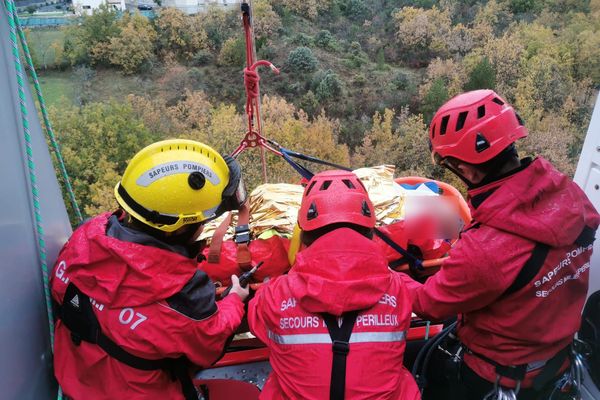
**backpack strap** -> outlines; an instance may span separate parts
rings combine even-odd
[[[250,215],[248,205],[244,203],[238,211],[238,216],[237,225],[235,228],[235,236],[234,240],[236,244],[237,256],[237,263],[241,270],[246,271],[252,269],[251,260],[251,255],[249,247],[250,237],[249,219]],[[212,236],[207,259],[208,263],[215,264],[219,264],[223,240],[232,221],[232,215],[230,212],[217,228]]]
[[[551,249],[549,245],[537,242],[529,258],[526,262],[514,281],[506,290],[501,297],[506,297],[520,290],[530,283],[539,272],[544,264],[548,254]],[[587,247],[594,243],[596,230],[587,226],[585,226],[574,242],[574,244],[583,247]]]
[[[338,318],[330,314],[323,314],[322,316],[328,329],[331,339],[333,356],[330,389],[330,400],[344,400],[345,392],[346,366],[347,356],[350,350],[349,343],[351,334],[358,315],[360,311],[352,311],[342,315],[342,324],[338,326]]]
[[[540,271],[551,248],[549,245],[537,242],[530,256],[522,268],[514,281],[505,291],[501,296],[502,297],[508,296],[524,288]]]
[[[189,362],[185,356],[177,358],[147,359],[136,356],[128,352],[103,333],[88,296],[82,292],[72,282],[67,286],[62,305],[55,303],[56,310],[55,315],[60,318],[70,332],[73,343],[78,346],[83,341],[97,345],[111,357],[133,368],[146,371],[159,370],[164,370],[170,373],[172,378],[180,381],[185,400],[198,400],[198,395],[188,370]]]

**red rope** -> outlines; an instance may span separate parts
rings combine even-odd
[[[267,173],[264,148],[278,155],[282,155],[279,151],[273,148],[262,135],[259,98],[260,94],[260,88],[259,84],[260,78],[257,68],[261,66],[268,66],[274,73],[279,74],[279,70],[270,62],[264,60],[254,61],[254,49],[252,29],[249,12],[244,12],[244,4],[242,5],[246,47],[246,60],[247,66],[244,70],[244,81],[247,98],[246,105],[246,112],[248,120],[248,128],[246,133],[239,146],[231,155],[235,157],[248,148],[259,147],[261,151],[261,156],[264,180],[267,180],[266,171]],[[256,120],[256,128],[253,122]],[[249,11],[249,4],[246,9]]]

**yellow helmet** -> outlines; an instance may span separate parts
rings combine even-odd
[[[174,139],[157,142],[146,147],[137,153],[129,163],[120,182],[116,186],[114,192],[117,200],[121,207],[135,218],[151,227],[166,232],[172,232],[187,224],[194,224],[214,218],[226,211],[239,208],[246,198],[239,165],[232,157],[222,156],[212,148],[202,143],[190,140]]]

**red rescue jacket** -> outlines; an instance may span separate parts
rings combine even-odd
[[[350,339],[350,351],[347,358],[346,399],[420,399],[415,382],[402,363],[405,346],[405,336],[410,324],[411,306],[407,291],[400,277],[391,273],[376,244],[350,229],[344,228],[329,233],[298,254],[295,264],[289,274],[270,281],[259,289],[249,306],[249,325],[252,332],[269,347],[272,372],[261,394],[261,399],[328,399],[332,364],[332,347],[329,335],[321,314],[326,313],[338,316],[348,311],[363,310],[359,314]]]
[[[237,295],[230,295],[218,303],[214,302],[214,286],[203,272],[197,270],[196,260],[162,248],[120,240],[107,234],[107,227],[119,228],[116,216],[104,214],[89,221],[77,229],[59,254],[51,279],[52,298],[61,305],[68,284],[72,282],[93,301],[95,313],[105,335],[135,356],[151,359],[187,357],[192,363],[201,367],[208,367],[221,355],[226,341],[240,324],[244,311],[243,303]],[[98,345],[84,342],[77,347],[72,340],[69,331],[59,319],[55,331],[55,374],[66,395],[76,400],[126,399],[131,400],[182,399],[181,385],[162,370],[144,371],[130,367],[107,355]]]
[[[474,221],[464,232],[439,272],[421,285],[404,276],[411,289],[414,300],[413,311],[422,316],[438,320],[461,313],[458,331],[461,341],[472,350],[504,366],[529,364],[533,369],[524,381],[524,386],[529,387],[540,366],[569,344],[580,325],[580,317],[587,293],[592,246],[583,247],[573,244],[586,226],[596,230],[600,221],[600,217],[581,189],[570,178],[557,171],[546,159],[538,158],[522,170],[506,178],[469,192],[469,203]],[[508,295],[503,294],[513,283],[534,249],[537,242],[551,246],[540,272],[523,289]],[[495,367],[477,357],[467,354],[464,361],[479,375],[489,381],[496,379]],[[514,382],[503,380],[503,384],[513,386]]]

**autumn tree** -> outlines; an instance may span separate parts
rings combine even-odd
[[[321,11],[325,10],[330,6],[331,0],[273,0],[274,3],[278,3],[289,9],[291,11],[299,15],[306,17],[310,19],[315,19]]]
[[[139,150],[157,139],[144,126],[142,121],[137,119],[133,114],[132,109],[128,104],[112,101],[107,103],[91,103],[80,108],[72,107],[51,108],[50,113],[56,132],[60,133],[59,138],[68,172],[71,177],[76,197],[86,211],[95,212],[99,206],[113,200],[102,197],[99,193],[109,193],[111,188],[118,182],[113,180],[107,181],[107,177],[115,177],[122,174],[129,159]]]
[[[246,61],[245,44],[242,38],[237,38],[231,37],[225,41],[220,51],[218,60],[220,65],[243,67]]]
[[[82,64],[109,63],[104,50],[112,38],[118,36],[120,32],[120,28],[117,23],[118,19],[117,12],[108,6],[104,4],[94,11],[91,16],[83,16],[81,24],[75,25],[68,25],[64,30],[65,35],[62,54],[70,65],[75,65]]]
[[[182,58],[191,59],[199,50],[208,48],[208,37],[203,25],[203,16],[199,14],[191,16],[185,14],[184,12],[174,8],[163,8],[155,20],[157,35],[158,33],[158,48],[161,53],[166,53],[171,52]]]
[[[121,28],[121,32],[119,36],[111,38],[110,42],[107,49],[109,61],[113,64],[123,69],[126,74],[131,74],[137,72],[143,64],[154,58],[154,45],[157,35],[154,29],[147,18],[137,13],[132,16],[125,14],[119,24]]]
[[[447,40],[452,31],[450,15],[446,10],[441,10],[434,6],[430,9],[426,9],[411,7],[405,7],[393,14],[396,30],[396,37],[400,45],[413,56],[417,56],[426,59],[439,55],[442,56],[448,53]]]
[[[273,9],[269,1],[270,0],[255,0],[253,3],[253,26],[255,35],[258,41],[260,41],[268,38],[274,36],[282,26],[280,17]]]

